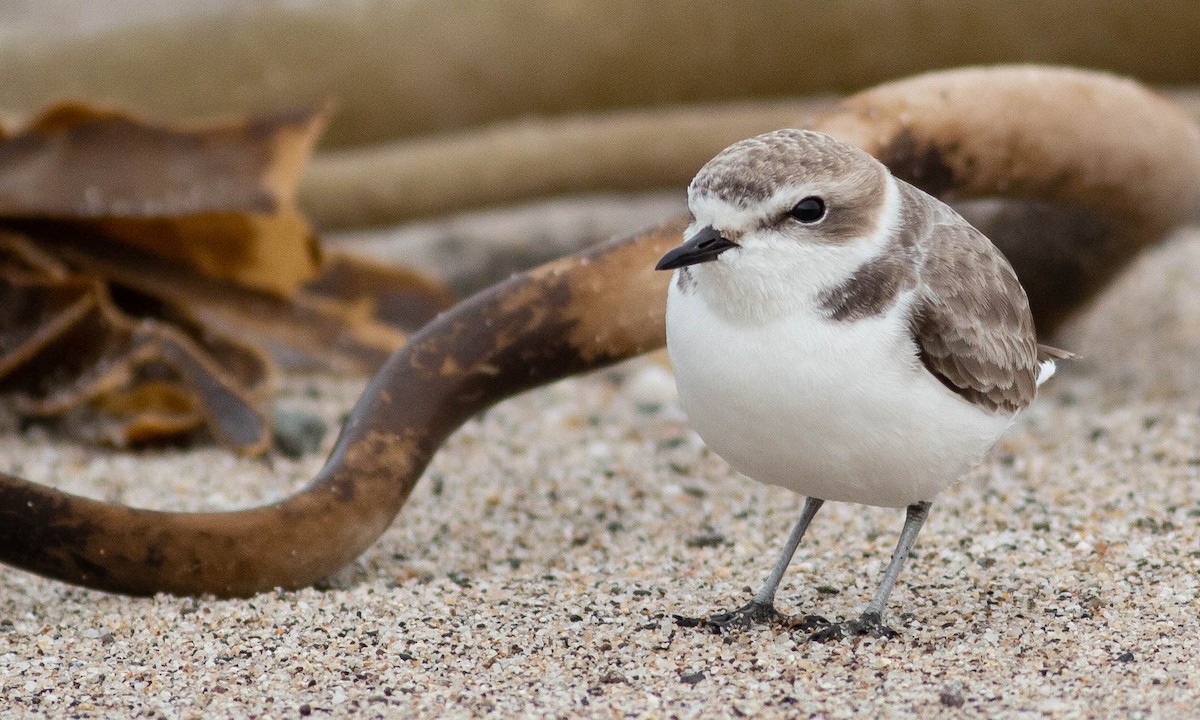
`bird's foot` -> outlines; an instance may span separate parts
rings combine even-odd
[[[815,623],[799,628],[808,631],[812,630],[809,640],[824,643],[842,639],[848,637],[894,638],[899,636],[898,632],[883,624],[881,616],[878,612],[865,612],[856,619],[835,623],[831,623],[818,616],[807,616],[819,621],[824,621],[824,626]]]
[[[683,627],[702,627],[716,633],[726,633],[731,631],[747,629],[755,625],[780,622],[786,618],[774,608],[773,604],[753,600],[737,610],[715,614],[705,618],[692,618],[675,615],[676,623]]]

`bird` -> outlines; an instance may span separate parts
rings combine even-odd
[[[1069,352],[1038,343],[1027,297],[1011,265],[990,241],[949,206],[899,178],[866,152],[816,130],[783,129],[736,142],[705,163],[688,186],[689,221],[682,242],[659,259],[655,270],[672,271],[666,310],[667,349],[683,410],[705,444],[741,474],[765,484],[783,487],[807,497],[800,514],[766,582],[743,608],[691,621],[722,632],[784,618],[773,606],[779,584],[811,521],[825,501],[907,509],[897,546],[875,594],[856,619],[835,624],[818,615],[806,616],[814,640],[897,634],[883,623],[885,605],[937,495],[982,459]]]

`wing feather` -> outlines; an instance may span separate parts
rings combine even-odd
[[[947,216],[929,226],[911,328],[921,362],[925,368],[948,388],[978,406],[992,412],[1013,413],[1027,406],[1034,399],[1040,354],[1056,350],[1050,347],[1040,352],[1026,295],[1009,263],[984,235],[957,216],[947,211]]]

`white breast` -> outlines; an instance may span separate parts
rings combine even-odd
[[[667,338],[681,400],[693,426],[708,445],[736,469],[753,479],[821,499],[896,507],[931,499],[981,458],[1011,422],[1012,416],[984,412],[947,389],[920,364],[904,318],[904,300],[887,314],[851,322],[831,321],[814,310],[802,310],[769,322],[738,324],[712,311],[701,292],[681,292],[674,281],[668,295]]]

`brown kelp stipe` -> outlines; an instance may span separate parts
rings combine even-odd
[[[228,513],[167,513],[135,509],[73,496],[7,475],[0,475],[0,560],[38,573],[82,585],[131,594],[169,593],[244,596],[272,588],[308,586],[351,562],[383,533],[404,503],[429,460],[448,435],[479,410],[526,389],[661,346],[664,342],[662,314],[666,277],[654,275],[651,261],[678,241],[683,225],[676,224],[605,248],[594,254],[552,263],[487,290],[444,315],[415,336],[388,361],[361,397],[324,469],[306,489],[274,505]]]
[[[652,273],[653,262],[680,238],[682,219],[639,236],[540,267],[487,290],[439,317],[392,357],[363,394],[324,469],[306,489],[274,505],[227,513],[177,513],[140,510],[73,496],[8,475],[0,475],[0,561],[57,579],[115,592],[238,595],[311,584],[351,562],[388,527],[441,442],[472,414],[526,389],[662,346],[666,275]],[[822,117],[795,122],[832,133],[872,151],[901,176],[949,200],[992,197],[1014,200],[990,217],[988,227],[1023,275],[1043,331],[1080,306],[1141,248],[1153,242],[1200,207],[1200,132],[1181,111],[1135,84],[1100,74],[1040,68],[997,68],[938,73],[886,85],[848,99]]]

